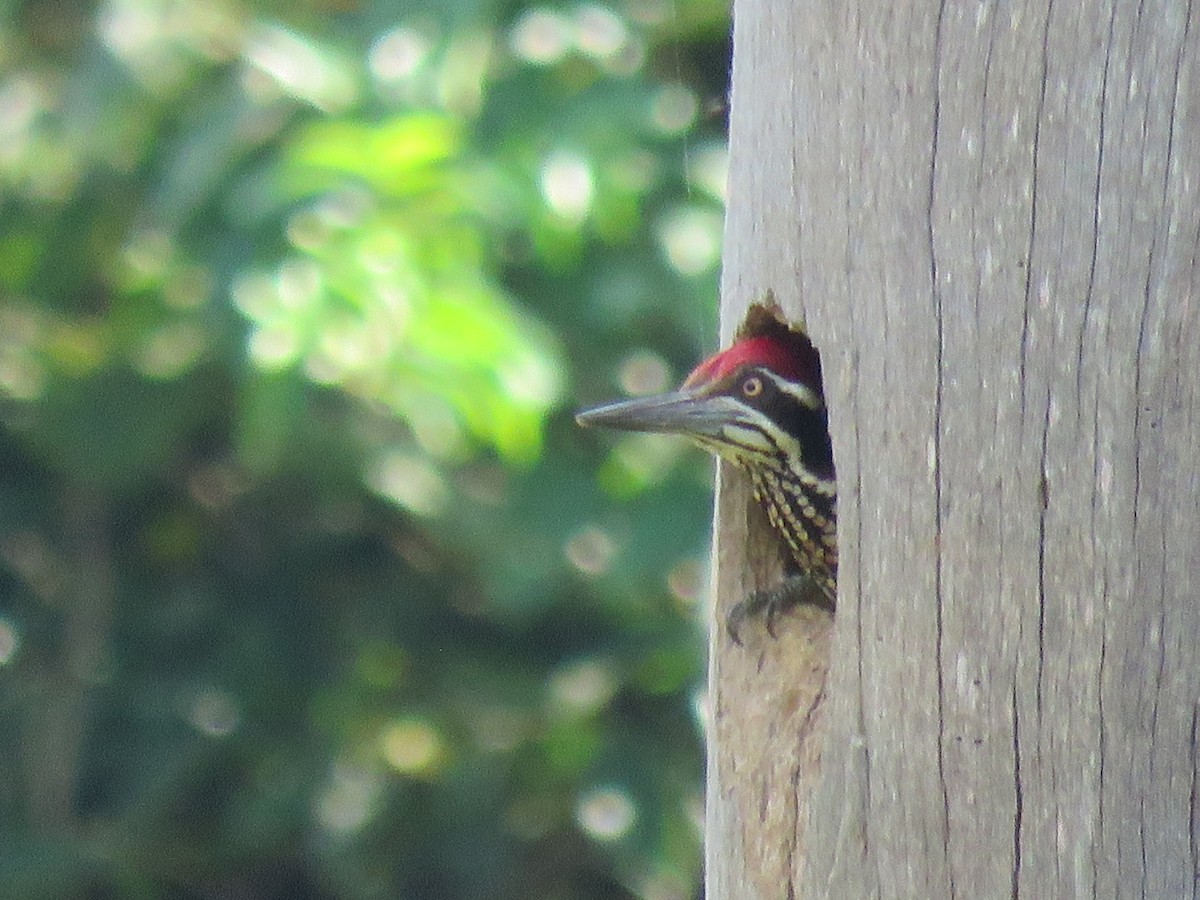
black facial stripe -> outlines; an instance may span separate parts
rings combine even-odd
[[[764,390],[757,397],[743,401],[753,406],[784,431],[796,438],[800,446],[803,467],[814,476],[826,480],[832,480],[834,476],[832,450],[828,432],[827,415],[823,405],[815,409],[805,403],[793,393],[780,387],[777,377],[773,373],[763,370],[758,373],[763,377]],[[767,433],[767,437],[777,448],[777,442]]]
[[[798,438],[801,448],[801,458],[806,469],[821,479],[832,480],[834,476],[834,464],[826,414],[824,410],[813,410],[796,405],[794,423],[787,429]]]

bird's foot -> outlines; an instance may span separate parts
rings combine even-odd
[[[788,575],[775,587],[755,591],[732,608],[725,620],[727,634],[735,644],[742,645],[741,628],[748,619],[762,617],[768,634],[773,638],[778,638],[774,627],[780,617],[799,605],[812,605],[832,612],[834,607],[833,601],[816,580],[806,575]]]

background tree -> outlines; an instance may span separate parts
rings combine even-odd
[[[712,346],[724,165],[723,118],[711,112],[726,90],[727,10],[710,2],[524,5],[467,0],[434,4],[145,0],[67,4],[34,0],[0,11],[0,728],[0,885],[12,897],[689,897],[699,881],[700,758],[695,717],[701,655],[696,625],[709,489],[706,463],[664,441],[599,442],[575,430],[570,410],[623,389],[656,390]]]
[[[1200,369],[1200,180],[1200,24],[1190,3],[1053,5],[779,4],[742,0],[736,6],[724,327],[728,336],[749,302],[771,287],[796,319],[803,311],[823,358],[840,489],[841,598],[829,652],[821,649],[821,629],[797,620],[782,641],[746,651],[715,641],[716,705],[741,717],[747,703],[773,728],[718,727],[709,804],[711,896],[1191,896],[1197,883],[1197,629],[1200,624],[1200,405],[1194,373]],[[746,579],[744,489],[731,477],[721,501],[719,584],[728,595]],[[815,715],[795,699],[819,691],[829,658],[819,765],[801,727]],[[758,686],[740,676],[751,666],[765,673]]]

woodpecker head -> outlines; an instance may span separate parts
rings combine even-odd
[[[743,338],[701,363],[676,392],[613,403],[580,412],[576,417],[579,424],[633,431],[680,434],[738,466],[754,472],[764,470],[809,481],[832,483],[834,471],[823,393],[819,357],[807,337],[782,327]]]

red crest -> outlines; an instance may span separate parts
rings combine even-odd
[[[803,383],[819,392],[822,388],[818,357],[810,342],[801,334],[793,332],[765,334],[743,338],[727,349],[708,358],[693,370],[684,383],[685,388],[720,380],[745,366],[761,366],[790,381]]]

